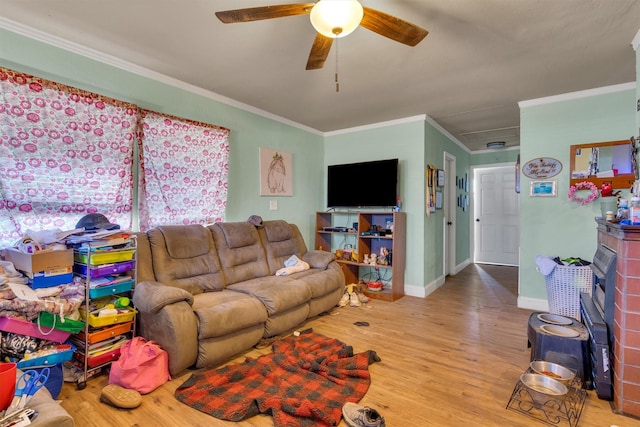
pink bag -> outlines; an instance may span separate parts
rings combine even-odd
[[[168,369],[168,353],[153,341],[148,341],[142,337],[134,337],[122,346],[120,358],[116,361],[112,363],[109,378],[109,383],[118,385],[128,389],[136,390],[142,394],[147,394],[171,379]]]

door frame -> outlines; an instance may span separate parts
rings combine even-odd
[[[443,216],[443,276],[454,275],[457,273],[456,268],[456,193],[455,177],[456,179],[456,156],[445,151],[443,154],[443,160],[445,176],[445,206],[446,212]],[[453,223],[448,228],[447,219]]]
[[[472,178],[472,183],[470,195],[470,258],[472,263],[475,263],[476,254],[475,253],[475,248],[476,220],[475,222],[476,214],[476,204],[475,202],[478,190],[476,180],[474,179],[476,170],[507,167],[514,167],[514,174],[515,172],[515,166],[513,162],[505,162],[503,163],[496,163],[471,166],[470,171],[470,178]],[[514,191],[515,193],[515,186]]]

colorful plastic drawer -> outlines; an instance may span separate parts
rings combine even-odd
[[[134,279],[129,281],[125,282],[114,285],[110,285],[93,288],[89,290],[89,294],[91,299],[98,298],[113,295],[130,291],[133,287],[134,283]]]
[[[117,348],[109,352],[96,356],[89,356],[86,363],[89,368],[93,368],[119,359],[120,355],[120,348]],[[74,356],[76,360],[84,362],[84,354],[81,352],[76,352]]]
[[[133,326],[133,321],[129,322],[118,324],[108,327],[103,328],[96,331],[90,332],[87,337],[87,341],[89,344],[93,344],[115,336],[120,335],[127,333],[132,330]],[[80,340],[84,340],[86,335],[82,332],[77,335]]]
[[[129,250],[112,251],[98,252],[91,252],[90,265],[98,265],[102,264],[123,262],[132,260],[136,251],[135,249]],[[86,253],[74,253],[74,261],[83,264],[88,264],[89,255]]]
[[[98,328],[115,324],[120,323],[128,322],[132,321],[137,311],[134,309],[122,310],[117,314],[103,316],[99,316],[95,314],[89,313],[88,319],[85,310],[79,309],[80,313],[84,320],[88,322],[90,326]]]
[[[60,364],[72,359],[76,347],[69,343],[65,344],[66,349],[58,352],[41,357],[32,358],[28,359],[23,359],[17,363],[17,367],[21,369],[29,367],[36,367]]]
[[[76,263],[73,268],[74,272],[85,277],[87,276],[87,271],[88,269],[90,278],[95,278],[124,273],[133,270],[135,262],[134,260],[124,262],[105,264],[93,267],[89,270],[86,263],[82,264]]]
[[[61,343],[69,339],[70,333],[68,332],[46,327],[42,327],[38,328],[38,325],[27,321],[9,317],[0,317],[0,331],[18,333],[16,334],[27,335],[33,337]]]

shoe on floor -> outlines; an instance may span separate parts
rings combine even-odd
[[[350,306],[353,307],[359,307],[361,306],[361,302],[359,297],[357,293],[355,291],[350,294]]]
[[[357,287],[356,292],[360,301],[360,302],[365,304],[369,302],[369,297],[366,296],[363,292],[360,286]]]
[[[342,409],[343,418],[349,427],[385,427],[385,419],[374,409],[362,406],[351,402],[346,402]]]
[[[349,292],[345,289],[345,291],[338,304],[339,307],[344,307],[348,304],[350,300],[350,296]]]
[[[105,403],[118,408],[128,409],[132,409],[140,406],[142,399],[140,394],[138,391],[122,387],[115,384],[109,384],[102,389],[100,400]]]

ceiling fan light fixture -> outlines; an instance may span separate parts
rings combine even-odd
[[[490,149],[497,149],[504,148],[505,146],[505,141],[493,141],[495,142],[490,142],[486,144],[487,148]]]
[[[319,0],[313,7],[310,13],[310,20],[316,31],[326,37],[333,38],[341,38],[351,33],[358,27],[363,17],[363,8],[358,0]]]

